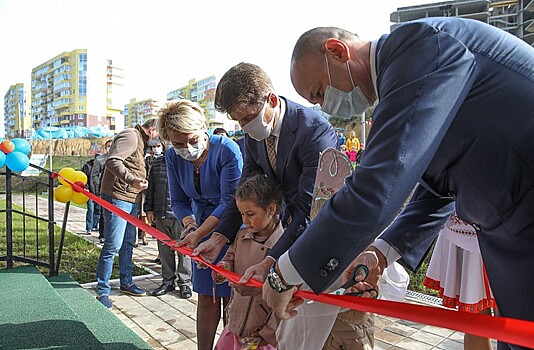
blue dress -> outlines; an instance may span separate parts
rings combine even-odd
[[[213,135],[209,137],[210,143],[207,159],[200,167],[200,194],[195,187],[193,163],[184,159],[176,154],[171,147],[166,151],[167,173],[171,199],[171,207],[177,219],[181,222],[183,218],[190,215],[194,216],[199,226],[210,216],[214,216],[220,219],[227,205],[233,197],[241,175],[243,163],[242,156],[237,144],[229,138],[217,135]],[[192,285],[194,291],[202,295],[212,295],[213,282],[210,269],[198,269],[193,265]],[[231,290],[227,283],[216,286],[215,295],[221,297],[229,297]],[[229,246],[225,246],[216,261],[220,261]],[[211,233],[202,240],[209,239]]]

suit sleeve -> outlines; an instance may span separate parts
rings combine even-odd
[[[418,185],[410,201],[403,209],[401,213],[389,227],[384,231],[380,237],[401,254],[401,263],[413,271],[418,269],[447,219],[453,213],[455,206],[454,199],[450,197],[438,197],[426,190],[422,185]]]
[[[380,102],[374,111],[373,124],[364,156],[361,164],[347,181],[344,187],[328,201],[308,228],[289,250],[289,258],[300,275],[316,293],[322,292],[336,280],[349,263],[371,243],[392,222],[410,193],[430,163],[440,143],[468,93],[474,81],[475,61],[470,51],[452,36],[424,23],[413,23],[401,27],[391,33],[380,49],[377,64]],[[386,240],[393,243],[402,255],[409,246],[405,228],[394,224],[385,236]],[[414,205],[410,210],[411,226],[416,227],[423,222],[423,218],[433,214],[437,208]],[[425,254],[420,251],[406,260],[414,262]],[[332,259],[336,259],[339,264],[331,270],[326,265]]]
[[[311,205],[320,151],[321,152],[330,147],[337,148],[337,141],[335,133],[332,127],[327,122],[312,131],[301,148],[300,154],[303,170],[299,178],[298,185],[298,191],[293,216],[291,222],[286,229],[284,233],[270,251],[268,255],[277,260],[284,252],[288,250],[308,225],[310,221],[310,217]]]
[[[228,205],[234,198],[234,195],[239,181],[241,177],[243,164],[241,153],[238,146],[235,142],[230,141],[224,149],[223,153],[220,176],[220,187],[221,199],[219,204],[210,215],[220,219]]]
[[[213,232],[219,233],[227,238],[231,242],[233,242],[239,229],[242,224],[241,216],[235,202],[235,198],[233,195],[223,212],[219,222]],[[240,183],[249,176],[262,171],[260,167],[252,157],[244,157],[245,159]],[[248,142],[245,142],[245,147],[248,148]],[[249,149],[244,152],[250,154]]]

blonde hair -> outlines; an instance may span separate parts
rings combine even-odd
[[[192,101],[186,100],[181,100],[176,102],[168,102],[158,113],[158,120],[159,136],[164,140],[169,140],[169,133],[173,132],[185,134],[203,132],[207,131],[207,126],[205,116],[202,108]]]

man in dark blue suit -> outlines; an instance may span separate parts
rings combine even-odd
[[[356,285],[360,291],[375,285],[384,266],[399,258],[410,269],[417,270],[439,231],[456,204],[458,216],[476,228],[487,273],[501,314],[507,317],[534,320],[534,284],[531,279],[534,261],[534,49],[522,41],[498,29],[477,21],[448,18],[428,18],[404,24],[376,41],[368,42],[340,28],[317,28],[303,34],[295,46],[291,64],[291,79],[298,93],[312,103],[320,103],[327,114],[349,117],[362,112],[378,100],[373,116],[373,124],[361,163],[340,191],[326,204],[308,228],[279,260],[274,269],[281,284],[273,286],[280,292],[304,281],[317,293],[325,291],[341,274],[347,281],[356,263],[366,262],[371,269],[371,278]],[[276,293],[266,282],[263,295],[282,318],[293,317],[296,302],[289,302],[292,292]],[[401,214],[395,217],[414,188],[415,192]],[[372,244],[367,252],[354,259]]]
[[[283,221],[286,226],[284,234],[275,246],[270,250],[269,255],[262,263],[251,268],[244,275],[243,282],[252,277],[262,281],[276,259],[290,247],[309,222],[312,195],[320,152],[329,147],[337,148],[337,139],[334,129],[320,113],[295,103],[275,93],[271,80],[259,66],[247,63],[240,63],[224,74],[217,87],[215,102],[216,108],[223,113],[227,113],[239,123],[245,133],[245,159],[242,180],[254,174],[260,173],[273,178],[282,185],[287,208]],[[232,242],[242,222],[241,217],[234,200],[229,204],[212,237],[197,248],[194,254],[200,254],[209,261],[213,261],[221,249],[228,241]],[[194,236],[185,239],[182,244],[196,245],[198,241]],[[272,147],[273,160],[269,155],[269,147]]]

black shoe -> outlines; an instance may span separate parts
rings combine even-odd
[[[189,286],[185,285],[181,285],[180,287],[179,285],[180,291],[180,297],[184,299],[188,299],[192,297],[192,292]]]
[[[162,284],[158,289],[154,290],[151,294],[153,296],[160,296],[164,295],[169,292],[175,290],[175,286],[174,285],[170,285]]]
[[[159,258],[154,259],[154,263],[161,265],[161,258],[157,257]]]

